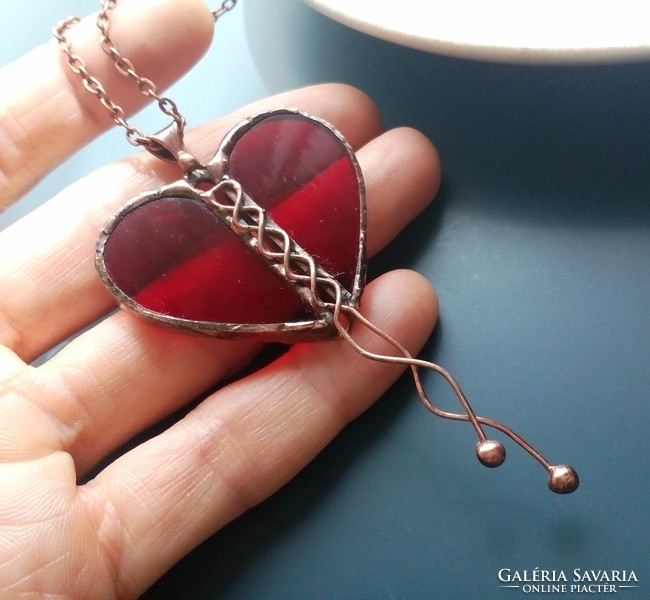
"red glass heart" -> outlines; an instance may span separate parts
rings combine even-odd
[[[200,192],[185,183],[181,182],[156,192],[143,195],[123,207],[108,224],[98,246],[98,266],[104,281],[122,303],[148,317],[174,325],[219,335],[265,332],[267,337],[282,339],[295,330],[305,337],[306,330],[323,328],[322,319],[285,279],[274,271],[215,215],[209,206],[200,199]],[[363,286],[365,208],[360,173],[352,151],[338,134],[324,123],[301,113],[283,110],[266,113],[241,124],[226,137],[217,155],[222,163],[224,175],[238,181],[246,194],[267,211],[274,220],[357,300]]]

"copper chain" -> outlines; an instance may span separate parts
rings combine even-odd
[[[55,27],[54,32],[59,48],[66,56],[70,69],[81,77],[84,87],[91,93],[96,96],[102,105],[106,108],[114,122],[125,129],[127,142],[135,146],[152,147],[157,145],[139,129],[128,121],[123,109],[113,102],[101,82],[89,72],[84,60],[73,52],[71,43],[67,35],[68,30],[81,20],[77,17],[69,17]],[[151,80],[138,74],[132,62],[123,56],[111,40],[109,12],[116,7],[118,0],[102,0],[96,24],[101,33],[100,47],[111,59],[118,73],[134,81],[139,91],[146,97],[156,101],[160,110],[174,120],[182,132],[185,125],[185,120],[173,100],[158,93],[156,86]],[[215,21],[235,7],[237,0],[225,0],[212,14]]]

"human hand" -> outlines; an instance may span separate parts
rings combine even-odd
[[[273,493],[301,469],[351,420],[378,398],[402,370],[362,358],[341,341],[298,344],[260,370],[207,393],[240,371],[260,349],[259,343],[225,341],[180,333],[150,325],[120,311],[101,320],[114,306],[93,268],[94,242],[105,219],[130,196],[179,178],[177,170],[142,153],[106,167],[73,185],[0,236],[0,598],[132,598],[138,596],[183,555],[235,517]],[[323,85],[284,94],[258,103],[188,134],[188,145],[200,157],[209,157],[226,131],[243,118],[266,108],[296,107],[333,122],[357,151],[368,192],[368,251],[372,256],[432,199],[439,180],[438,158],[428,141],[412,130],[400,129],[381,134],[377,110],[363,94],[345,86]],[[0,202],[7,204],[18,199],[51,168],[111,124],[103,109],[68,70],[53,43],[0,71]],[[211,32],[211,15],[199,0],[159,3],[153,12],[144,0],[115,10],[114,38],[139,67],[163,87],[188,67],[208,45]],[[435,320],[437,304],[429,283],[410,271],[388,273],[367,286],[360,310],[415,352],[426,341]],[[112,90],[117,102],[131,112],[139,101],[128,81],[118,76],[98,48],[91,21],[74,29],[74,49]],[[114,460],[87,483],[87,474],[127,440],[206,393],[205,399],[171,427]],[[34,359],[77,332],[83,332],[40,367],[29,366]],[[356,335],[363,345],[382,352],[388,348],[362,328]],[[146,19],[147,38],[137,34]]]

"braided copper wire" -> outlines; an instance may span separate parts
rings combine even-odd
[[[351,294],[330,274],[321,266],[280,227],[272,220],[267,211],[246,196],[238,182],[230,179],[223,179],[205,195],[209,204],[240,238],[284,278],[291,283],[296,284],[298,290],[318,312],[337,313],[336,308],[351,302]]]

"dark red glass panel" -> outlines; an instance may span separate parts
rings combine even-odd
[[[272,323],[299,314],[311,319],[313,314],[289,283],[270,269],[200,201],[186,198],[163,198],[148,202],[128,213],[114,229],[105,247],[104,260],[109,275],[116,286],[142,306],[162,314],[186,319],[227,323]],[[266,302],[267,297],[275,298],[273,302]]]

